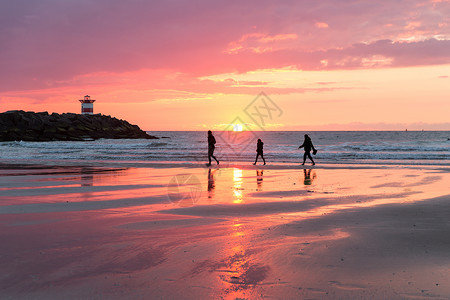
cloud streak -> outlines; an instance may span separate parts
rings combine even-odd
[[[63,1],[49,0],[34,2],[19,0],[0,3],[0,58],[0,91],[48,88],[81,75],[103,72],[132,72],[144,69],[156,70],[163,69],[199,76],[293,66],[303,70],[369,68],[446,64],[450,62],[449,43],[450,31],[449,27],[450,5],[448,1],[401,1],[377,3],[370,1],[347,1],[343,3],[330,0],[317,2],[305,1],[230,1],[224,2],[171,0],[167,1],[109,1],[103,0]]]
[[[267,81],[247,80],[237,80],[232,78],[218,79],[202,79],[183,73],[174,73],[169,70],[141,70],[137,72],[114,73],[104,72],[78,76],[72,79],[57,82],[51,87],[41,89],[9,92],[6,96],[1,98],[0,102],[7,102],[15,98],[20,98],[24,100],[33,100],[39,102],[49,102],[67,97],[67,102],[77,96],[77,92],[82,88],[90,90],[90,94],[103,95],[108,95],[112,85],[115,91],[115,95],[110,95],[102,102],[115,102],[121,99],[131,99],[135,102],[146,102],[159,100],[199,98],[207,98],[215,94],[242,95],[256,95],[262,90],[272,95],[280,95],[327,92],[352,88],[340,83],[326,84],[320,84],[310,87],[278,87]]]

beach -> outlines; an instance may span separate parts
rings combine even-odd
[[[315,299],[450,300],[450,0],[372,1],[253,1],[106,1],[5,1],[0,1],[0,269],[0,300],[126,300],[145,299],[194,300]]]
[[[315,166],[277,163],[264,166],[241,162],[226,163],[208,168],[199,163],[174,162],[89,164],[61,162],[57,164],[1,164],[0,169],[0,232],[2,242],[0,248],[0,299],[358,299],[449,299],[450,295],[448,280],[450,269],[450,222],[449,167],[436,165],[397,165],[319,164]]]

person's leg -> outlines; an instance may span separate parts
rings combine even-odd
[[[307,152],[305,152],[303,157],[303,161],[302,165],[304,165],[306,160],[307,154]]]
[[[310,153],[308,151],[308,156],[311,161],[312,161],[312,165],[315,165],[315,163]]]
[[[256,161],[252,164],[255,165],[256,165],[259,155],[259,153],[257,153],[255,160]]]
[[[218,159],[214,156],[214,152],[215,148],[210,148],[208,151],[209,166],[210,164],[211,166],[211,156],[217,163],[218,165],[219,163]]]
[[[208,148],[208,165],[211,165],[211,157],[213,154],[213,150],[210,148]]]
[[[266,165],[265,159],[263,155],[264,154],[261,154],[262,160],[263,158],[264,165]]]
[[[212,149],[211,156],[211,157],[215,158],[214,159],[217,163],[218,165],[219,163],[219,162],[217,158],[212,154],[214,154],[214,150],[216,149]]]

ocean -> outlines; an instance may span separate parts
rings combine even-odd
[[[207,133],[196,131],[148,131],[149,134],[161,137],[156,140],[143,140],[125,139],[121,140],[103,139],[93,141],[71,142],[56,141],[52,142],[0,142],[0,161],[9,163],[30,161],[34,163],[45,162],[72,161],[89,163],[89,161],[114,162],[182,162],[203,163],[207,162]],[[318,152],[314,158],[317,164],[389,164],[412,165],[450,165],[450,131],[315,131],[308,132]],[[303,135],[307,132],[293,131],[221,132],[213,132],[217,140],[215,155],[222,162],[253,162],[256,155],[256,139],[261,138],[264,143],[264,155],[268,164],[288,163],[295,164],[302,161],[303,151],[297,147],[303,143]]]

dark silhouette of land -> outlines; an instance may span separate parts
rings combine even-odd
[[[93,140],[101,138],[114,139],[157,139],[157,137],[151,136],[137,126],[129,123],[127,121],[99,114],[87,115],[68,113],[63,114],[43,112],[36,113],[19,110],[20,111],[9,111],[0,114],[0,141],[74,141]]]

